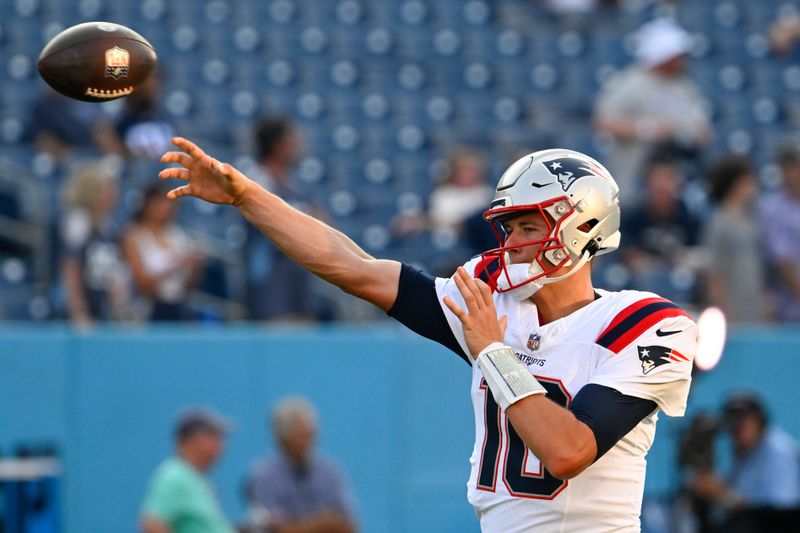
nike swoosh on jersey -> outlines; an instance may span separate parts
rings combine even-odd
[[[672,335],[677,334],[682,332],[682,330],[668,331],[662,331],[661,329],[657,329],[659,330],[656,330],[656,335],[659,337],[669,336]]]

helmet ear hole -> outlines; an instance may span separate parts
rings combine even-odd
[[[588,253],[591,258],[599,251],[601,238],[590,238],[582,250],[583,253]],[[598,219],[592,219],[577,227],[577,230],[588,236],[599,223]]]
[[[592,219],[577,227],[578,230],[584,233],[590,233],[591,231],[599,222],[597,219]]]

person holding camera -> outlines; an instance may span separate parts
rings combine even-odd
[[[724,519],[717,530],[724,530],[728,532],[748,532],[787,531],[786,526],[795,523],[800,513],[800,449],[794,439],[781,429],[769,423],[768,415],[761,401],[755,396],[747,394],[737,394],[729,397],[724,403],[721,423],[717,428],[726,430],[730,434],[733,456],[733,468],[728,479],[724,480],[710,468],[696,468],[688,489],[696,499],[723,510]]]

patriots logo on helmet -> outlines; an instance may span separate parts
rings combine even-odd
[[[564,191],[567,191],[572,184],[579,178],[596,175],[597,171],[587,162],[576,158],[567,157],[543,161],[544,165],[550,173],[557,178]]]
[[[675,350],[671,348],[660,346],[637,346],[639,358],[641,362],[643,373],[647,374],[655,368],[662,365],[675,361],[690,361],[687,357]]]

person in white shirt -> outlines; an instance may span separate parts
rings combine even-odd
[[[618,248],[620,215],[616,182],[601,164],[581,153],[563,149],[545,150],[523,156],[504,171],[484,217],[496,230],[501,245],[467,262],[453,277],[436,279],[404,263],[373,258],[342,233],[294,209],[227,164],[215,160],[187,139],[175,138],[174,143],[183,150],[165,153],[161,161],[181,166],[160,171],[160,177],[185,179],[186,184],[169,192],[169,199],[192,196],[216,203],[233,205],[287,256],[325,280],[372,303],[417,332],[448,347],[472,366],[472,397],[477,431],[467,492],[484,532],[563,531],[638,531],[645,472],[645,455],[652,444],[658,412],[677,417],[684,413],[696,346],[696,325],[684,310],[652,293],[595,291],[591,278],[591,259]]]
[[[635,205],[641,194],[642,183],[640,177],[646,161],[657,151],[666,151],[695,166],[699,150],[711,140],[711,127],[708,109],[699,88],[687,71],[687,60],[692,44],[691,36],[671,19],[663,18],[647,23],[636,34],[636,62],[608,79],[598,97],[595,110],[595,120],[598,131],[610,139],[609,166],[621,188],[622,206]]]
[[[164,197],[164,187],[150,187],[145,192],[141,206],[123,237],[123,252],[130,267],[134,284],[147,309],[146,315],[150,321],[177,321],[190,319],[191,315],[187,305],[189,292],[202,274],[203,258],[199,249],[186,231],[174,222],[177,207]]]

